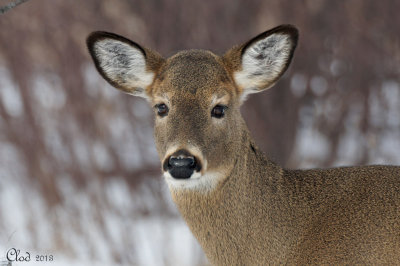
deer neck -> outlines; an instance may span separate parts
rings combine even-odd
[[[251,256],[256,260],[257,252],[248,257],[246,250],[246,241],[260,242],[259,247],[274,246],[271,252],[282,252],[282,245],[276,242],[279,237],[275,231],[273,218],[276,208],[270,211],[264,206],[273,206],[274,183],[282,177],[283,169],[267,159],[257,147],[246,129],[242,135],[242,142],[240,151],[237,155],[233,169],[213,191],[207,193],[188,190],[184,190],[171,194],[182,216],[202,246],[207,256],[213,263],[218,265],[241,261],[248,263],[252,262]],[[257,235],[270,235],[271,239],[256,239]],[[259,251],[266,253],[265,249]]]

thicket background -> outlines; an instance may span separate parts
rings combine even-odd
[[[242,112],[257,143],[270,158],[289,168],[327,167],[340,165],[385,164],[400,164],[400,28],[400,1],[349,0],[331,1],[324,0],[280,1],[242,0],[187,1],[169,0],[87,0],[83,1],[31,0],[0,16],[0,260],[9,248],[16,247],[34,254],[55,254],[55,259],[51,265],[191,265],[207,263],[201,250],[176,212],[160,174],[160,166],[152,138],[153,113],[145,101],[118,92],[101,79],[89,57],[85,44],[86,35],[95,30],[104,30],[118,33],[155,50],[167,57],[182,49],[201,48],[221,54],[229,48],[279,24],[294,24],[300,30],[300,40],[291,67],[277,85],[268,91],[249,98],[242,108]],[[0,0],[0,6],[11,2]]]

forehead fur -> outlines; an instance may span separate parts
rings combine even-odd
[[[199,50],[186,50],[178,53],[168,59],[157,77],[157,79],[168,87],[172,87],[175,91],[188,92],[192,94],[196,94],[201,91],[203,92],[212,88],[216,88],[231,81],[225,69],[220,58],[209,51]]]

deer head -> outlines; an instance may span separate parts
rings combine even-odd
[[[180,52],[165,60],[157,53],[125,38],[111,33],[95,32],[88,37],[87,44],[98,71],[111,85],[129,94],[145,98],[155,110],[155,142],[162,166],[162,171],[171,190],[182,189],[190,189],[205,191],[212,189],[226,177],[240,158],[243,136],[248,131],[239,111],[240,106],[249,94],[269,89],[283,74],[288,67],[297,43],[298,34],[296,29],[289,25],[283,25],[260,34],[242,45],[234,47],[221,56],[202,50],[190,50]]]

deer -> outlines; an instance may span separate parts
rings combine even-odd
[[[160,54],[114,33],[97,31],[90,34],[87,39],[88,50],[100,75],[114,87],[128,94],[145,98],[154,110],[154,140],[161,164],[161,170],[173,200],[186,223],[204,251],[210,263],[214,265],[327,264],[400,264],[400,167],[387,165],[357,166],[322,169],[287,169],[273,162],[257,147],[242,117],[239,109],[249,95],[267,90],[275,84],[288,68],[298,41],[298,30],[293,25],[281,25],[261,33],[243,44],[234,46],[221,56],[206,50],[184,50],[164,59]]]

